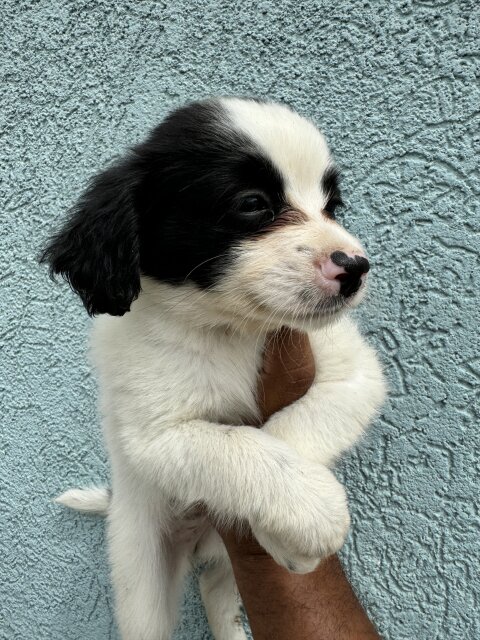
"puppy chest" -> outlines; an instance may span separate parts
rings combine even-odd
[[[159,326],[157,335],[153,340],[148,333],[141,331],[142,326],[134,326],[135,330],[126,331],[123,323],[97,322],[94,344],[94,358],[100,378],[100,387],[104,400],[103,407],[106,414],[113,412],[124,417],[121,421],[163,425],[173,422],[199,420],[229,424],[253,424],[257,417],[257,381],[263,350],[263,341],[256,336],[234,339],[230,336],[207,334],[183,335],[176,331]]]
[[[230,424],[246,424],[256,422],[258,413],[257,404],[257,381],[259,362],[259,358],[254,349],[223,349],[219,348],[203,353],[199,353],[192,357],[186,367],[186,387],[190,392],[188,403],[200,419]]]

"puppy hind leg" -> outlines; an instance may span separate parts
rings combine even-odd
[[[236,585],[232,567],[226,559],[211,565],[204,569],[199,578],[201,595],[206,611],[209,624],[215,640],[247,640],[247,636],[243,628],[241,606],[241,600]]]
[[[113,507],[109,517],[108,535],[112,580],[115,596],[116,619],[122,640],[170,640],[177,621],[181,594],[185,576],[190,566],[188,558],[183,548],[176,549],[168,540],[162,539],[162,533],[158,525],[147,511],[135,510],[118,510]]]

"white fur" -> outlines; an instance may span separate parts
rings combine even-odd
[[[94,322],[93,353],[100,375],[105,431],[112,467],[113,498],[109,508],[109,548],[120,629],[124,640],[168,639],[175,624],[182,583],[196,549],[211,528],[204,512],[193,507],[202,504],[214,519],[227,523],[248,521],[256,537],[277,562],[296,572],[311,571],[323,557],[340,550],[350,522],[344,490],[327,467],[359,438],[384,396],[384,382],[374,353],[363,341],[353,323],[346,318],[310,334],[318,369],[315,383],[303,399],[275,414],[261,430],[247,425],[257,418],[254,390],[265,334],[243,329],[235,332],[221,327],[199,327],[187,317],[181,304],[169,309],[168,286],[144,282],[144,293],[125,318],[101,317]],[[202,593],[216,640],[243,639],[232,574],[219,538],[206,555],[219,561],[202,579]],[[105,493],[88,492],[84,498],[93,500],[90,508],[79,491],[66,492],[58,501],[84,511],[105,509]]]
[[[383,399],[385,391],[382,373],[373,350],[365,344],[353,322],[341,313],[314,318],[298,302],[298,287],[306,283],[315,295],[313,258],[338,248],[359,250],[359,241],[321,214],[323,203],[319,180],[329,161],[328,148],[315,127],[285,108],[227,100],[233,122],[256,140],[288,178],[291,199],[309,217],[305,223],[280,229],[259,240],[244,242],[230,271],[212,291],[202,292],[192,285],[172,286],[144,278],[141,295],[123,318],[104,316],[95,320],[91,351],[99,374],[104,429],[112,468],[112,498],[107,510],[106,493],[68,491],[57,501],[84,511],[108,511],[108,538],[118,622],[123,640],[168,640],[175,625],[183,579],[193,558],[214,561],[201,578],[202,595],[216,640],[245,640],[239,619],[239,601],[226,552],[210,521],[232,526],[247,523],[258,540],[277,562],[292,571],[309,572],[322,558],[341,549],[349,524],[346,494],[329,468],[336,458],[361,436]],[[308,330],[317,365],[315,383],[302,399],[273,415],[261,430],[252,426],[258,419],[255,391],[266,333],[285,324]],[[359,302],[360,292],[347,307]],[[275,137],[279,125],[284,138]]]
[[[86,513],[90,513],[102,515],[106,515],[110,502],[110,490],[100,487],[93,487],[82,489],[71,489],[66,491],[54,499],[54,502],[78,511]]]

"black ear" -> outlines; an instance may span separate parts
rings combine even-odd
[[[127,312],[140,291],[140,281],[138,227],[134,205],[135,189],[140,177],[132,161],[127,160],[100,174],[95,178],[72,211],[69,219],[59,233],[52,237],[39,261],[49,263],[51,275],[61,274],[81,297],[89,315],[105,313],[120,316]]]

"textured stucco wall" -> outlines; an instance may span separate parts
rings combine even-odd
[[[2,1],[4,28],[2,98],[2,157],[0,260],[1,299],[0,321],[2,417],[0,509],[1,522],[0,639],[5,640],[95,640],[115,638],[102,521],[74,515],[52,505],[48,498],[68,487],[108,477],[95,408],[96,389],[84,353],[89,320],[67,286],[53,285],[33,259],[41,242],[71,204],[90,175],[146,133],[169,109],[187,100],[213,94],[250,94],[288,101],[324,127],[344,174],[344,191],[349,207],[341,214],[345,224],[365,240],[375,268],[370,300],[359,315],[372,343],[378,347],[391,383],[390,399],[366,442],[341,465],[351,500],[354,528],[342,556],[353,584],[386,639],[476,639],[480,637],[478,554],[478,388],[480,368],[477,340],[479,272],[478,268],[479,122],[479,4],[474,0],[391,0],[279,1],[175,0],[171,2],[86,0],[69,1]],[[177,640],[209,638],[195,584],[191,583]]]

